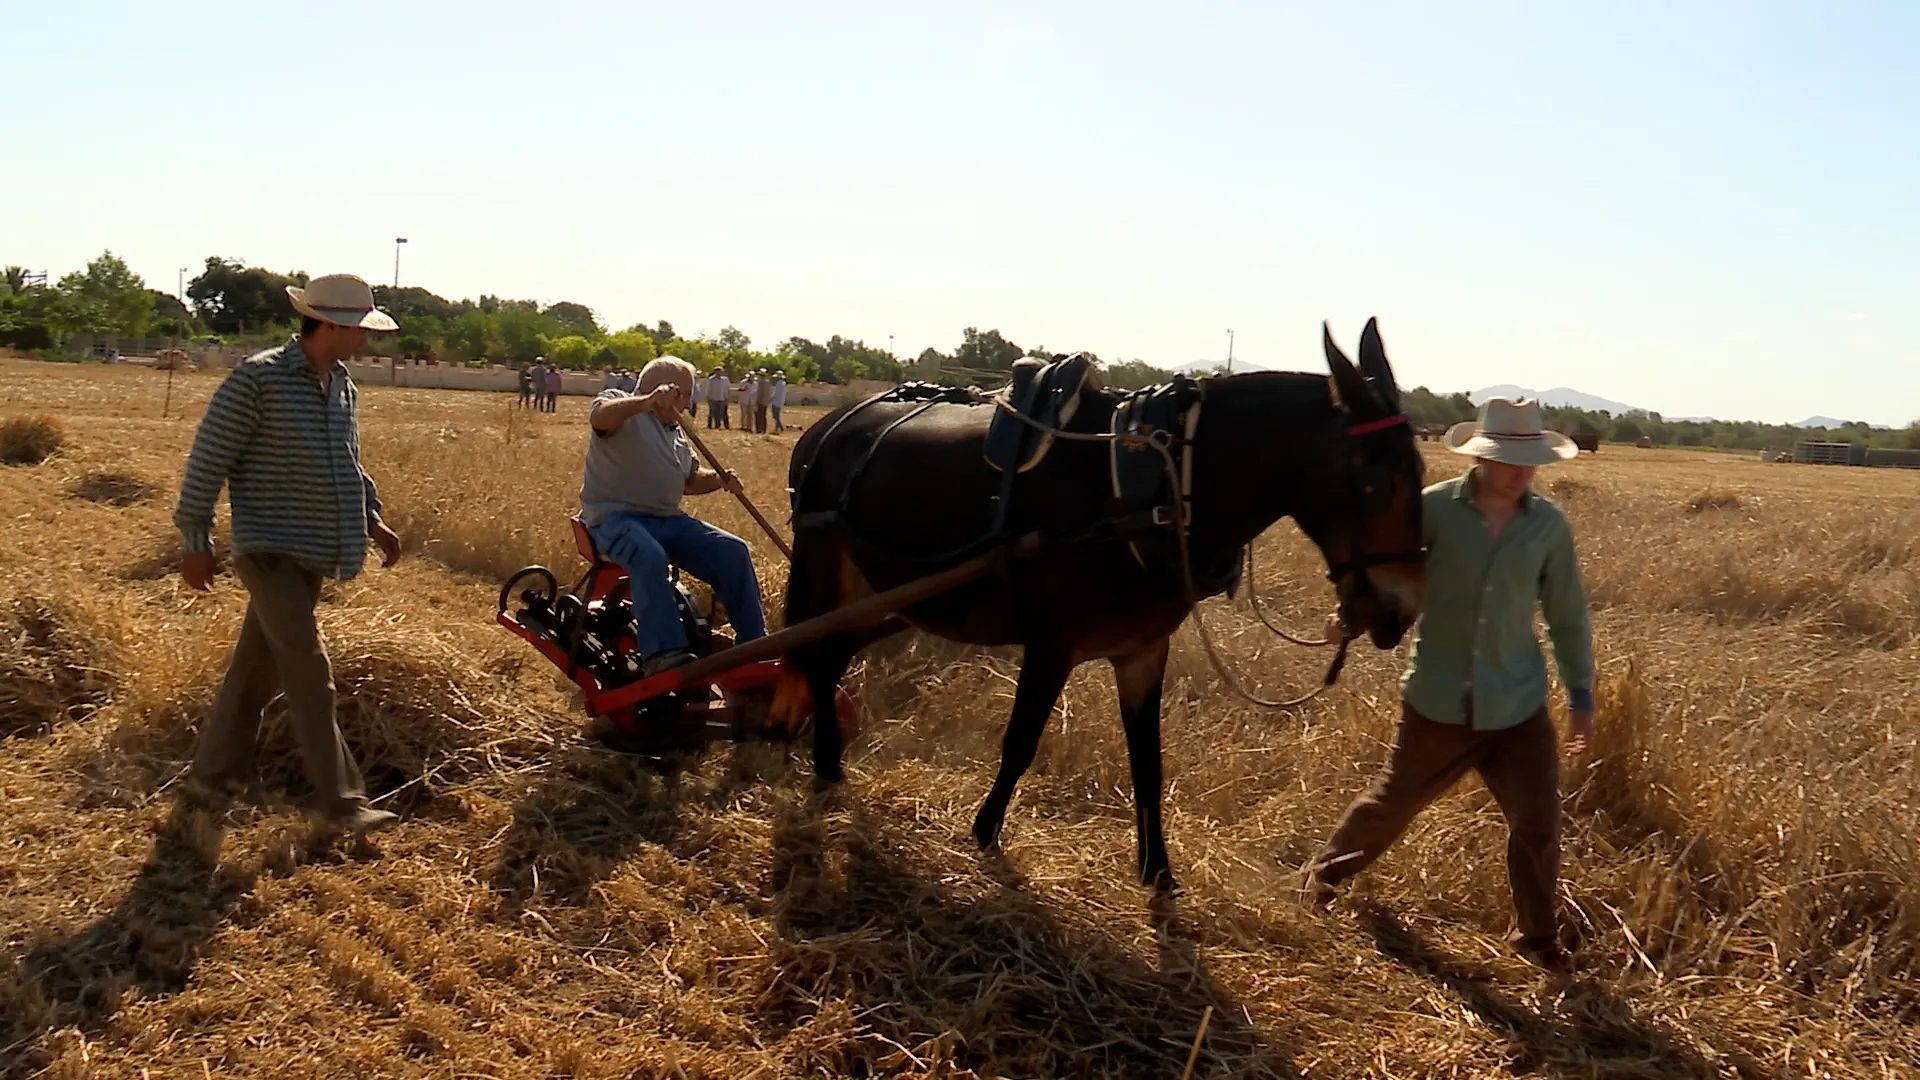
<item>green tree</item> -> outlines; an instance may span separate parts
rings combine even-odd
[[[643,330],[629,329],[609,336],[606,340],[606,347],[614,356],[613,363],[619,367],[637,370],[659,354],[652,336]]]
[[[213,332],[225,335],[240,334],[280,325],[293,325],[298,318],[285,291],[287,285],[304,286],[309,279],[307,273],[278,274],[256,267],[248,267],[238,261],[209,256],[202,273],[189,281],[187,293],[200,320]]]
[[[153,315],[153,299],[143,280],[109,250],[87,265],[85,271],[66,274],[56,287],[61,299],[59,318],[68,332],[93,332],[138,336],[144,333]]]
[[[547,307],[541,313],[557,327],[559,335],[573,334],[581,336],[591,341],[598,341],[607,334],[592,309],[578,303],[562,301]]]
[[[1001,371],[1010,370],[1014,362],[1024,355],[1023,350],[1015,344],[1003,338],[997,328],[983,332],[974,327],[967,327],[963,333],[963,341],[954,354],[956,363],[965,367]]]
[[[500,355],[499,338],[490,315],[480,310],[472,310],[462,314],[448,324],[444,341],[444,351],[451,362],[463,363],[484,357]]]
[[[670,339],[660,346],[658,356],[675,356],[691,364],[703,375],[724,364],[725,356],[716,347],[704,341],[676,337]]]
[[[534,310],[519,306],[503,305],[489,317],[506,362],[516,365],[530,362],[536,357],[548,351],[552,340],[567,336],[554,320]]]
[[[549,361],[563,368],[578,370],[584,370],[588,368],[596,351],[596,346],[580,334],[562,336],[550,342],[545,353]]]
[[[1104,385],[1113,389],[1128,390],[1161,384],[1171,380],[1173,373],[1137,359],[1107,365],[1102,369],[1101,378]]]
[[[869,370],[862,360],[852,355],[844,355],[833,362],[830,372],[822,373],[829,375],[831,381],[844,385],[868,376]]]

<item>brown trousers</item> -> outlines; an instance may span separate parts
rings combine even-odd
[[[1352,803],[1327,844],[1307,868],[1311,877],[1331,887],[1365,869],[1401,835],[1417,814],[1472,770],[1479,774],[1508,822],[1507,868],[1517,924],[1513,939],[1516,945],[1547,945],[1556,941],[1560,822],[1557,734],[1545,706],[1514,728],[1485,731],[1430,720],[1404,704],[1388,763],[1365,792]]]
[[[266,552],[235,556],[234,569],[250,596],[242,629],[210,717],[200,734],[191,772],[198,781],[212,788],[243,786],[254,781],[258,727],[264,707],[281,691],[286,694],[290,725],[298,745],[306,775],[314,790],[314,809],[325,817],[338,817],[366,803],[363,779],[335,719],[335,691],[329,659],[319,636],[314,614],[322,580],[291,557]]]

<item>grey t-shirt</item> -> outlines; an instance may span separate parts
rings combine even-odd
[[[669,428],[650,411],[635,414],[611,433],[590,428],[583,481],[580,492],[581,520],[592,528],[616,513],[633,512],[662,517],[679,515],[686,482],[696,468],[693,450],[679,430]],[[614,388],[598,394],[592,410],[636,396]]]

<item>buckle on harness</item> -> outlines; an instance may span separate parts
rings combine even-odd
[[[1176,519],[1175,508],[1171,505],[1163,505],[1152,508],[1149,519],[1154,526],[1163,526],[1173,524]]]

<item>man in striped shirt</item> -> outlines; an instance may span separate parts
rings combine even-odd
[[[377,489],[360,465],[356,414],[357,392],[342,361],[364,348],[368,330],[396,331],[397,323],[374,307],[369,285],[353,275],[329,275],[286,291],[302,318],[299,337],[240,363],[215,391],[196,433],[174,519],[183,537],[182,576],[192,589],[207,591],[216,572],[210,537],[221,486],[229,490],[234,571],[250,594],[247,612],[227,673],[199,739],[187,788],[196,800],[216,806],[254,780],[257,733],[262,710],[278,691],[286,692],[290,722],[314,796],[313,810],[328,825],[359,834],[394,824],[397,815],[370,807],[361,775],[337,724],[331,668],[313,616],[323,577],[352,578],[363,568],[369,537],[378,544],[387,567],[399,556],[400,538],[381,521]]]

